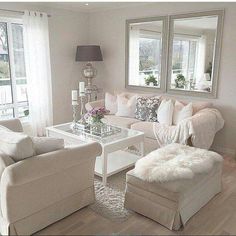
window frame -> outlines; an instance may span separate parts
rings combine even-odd
[[[10,83],[11,89],[12,103],[4,104],[5,105],[0,104],[0,110],[5,109],[13,109],[13,117],[11,118],[18,118],[23,120],[26,121],[28,120],[28,116],[23,117],[19,116],[19,108],[27,106],[28,108],[29,104],[29,101],[17,101],[17,80],[20,79],[26,79],[27,81],[27,76],[23,77],[16,77],[15,74],[15,67],[14,58],[15,60],[14,54],[13,41],[12,28],[12,24],[18,24],[23,25],[23,20],[18,18],[8,17],[4,17],[0,16],[0,22],[6,23],[7,25],[7,41],[8,45],[9,65]]]

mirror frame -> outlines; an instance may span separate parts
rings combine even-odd
[[[168,43],[169,47],[168,52],[168,58],[167,81],[167,93],[172,94],[186,95],[210,98],[216,98],[217,96],[217,89],[219,73],[221,47],[223,28],[223,24],[224,10],[214,10],[212,11],[208,11],[202,12],[173,15],[169,16],[169,38]],[[171,89],[171,85],[172,57],[173,39],[174,37],[174,21],[175,19],[179,19],[197,17],[202,17],[207,16],[218,16],[218,19],[216,32],[215,50],[213,54],[213,59],[212,82],[212,91],[209,93],[205,92],[184,90]]]
[[[167,56],[168,50],[167,46],[168,40],[168,16],[161,16],[159,17],[153,17],[134,19],[130,19],[126,20],[126,31],[125,36],[126,34],[125,55],[125,88],[130,89],[153,92],[165,92],[166,90],[166,80],[167,70],[166,72],[167,64]],[[141,23],[150,22],[152,21],[161,21],[163,22],[162,29],[162,41],[161,62],[161,69],[160,84],[160,88],[132,85],[129,84],[129,40],[130,34],[129,30],[130,24],[135,23]]]

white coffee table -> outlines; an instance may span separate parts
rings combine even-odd
[[[79,131],[73,132],[70,127],[71,123],[66,123],[46,128],[47,136],[52,137],[64,138],[66,145],[77,145],[90,142],[96,141],[100,143],[102,147],[103,151],[101,156],[97,157],[95,167],[95,174],[101,177],[104,185],[106,185],[108,177],[128,168],[132,167],[140,157],[144,156],[144,133],[139,131],[123,128],[121,128],[121,132],[117,134],[101,139],[100,140],[96,138],[85,135]],[[139,153],[137,154],[125,151],[123,150],[134,145],[139,147]]]

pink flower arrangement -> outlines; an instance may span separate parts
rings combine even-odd
[[[108,114],[110,111],[106,109],[104,108],[106,107],[101,107],[99,108],[94,108],[89,111],[85,114],[85,119],[88,120],[92,121],[93,122],[101,122],[101,119],[104,118],[104,115]]]

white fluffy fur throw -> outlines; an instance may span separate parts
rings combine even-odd
[[[195,174],[206,173],[210,171],[213,166],[215,162],[220,162],[224,159],[220,155],[214,152],[206,150],[183,145],[175,143],[173,143],[152,152],[145,157],[137,161],[135,167],[134,171],[136,176],[146,181],[151,182],[164,182],[177,180],[182,179],[192,179]]]

